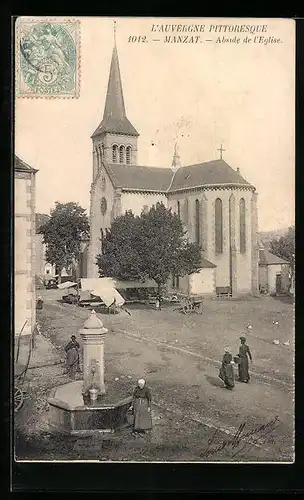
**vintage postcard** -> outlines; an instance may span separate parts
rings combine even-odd
[[[15,461],[41,461],[294,463],[294,284],[295,70],[295,22],[289,19],[196,18],[18,17],[15,24],[15,154],[14,159],[15,205],[14,388]]]

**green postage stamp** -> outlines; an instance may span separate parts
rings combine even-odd
[[[80,34],[79,21],[60,19],[51,20],[38,18],[30,19],[19,17],[16,22],[15,40],[16,56],[16,82],[15,89],[17,97],[77,98],[79,94],[80,68]]]

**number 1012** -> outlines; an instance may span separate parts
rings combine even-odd
[[[147,42],[147,37],[145,36],[129,36],[128,41],[129,42],[134,43],[138,42],[138,43],[142,42],[143,43]]]

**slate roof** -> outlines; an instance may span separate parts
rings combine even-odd
[[[168,168],[164,168],[141,166],[137,166],[118,164],[107,164],[105,166],[108,174],[113,182],[114,187],[132,190],[132,189],[137,190],[159,192],[166,192],[169,187],[173,174],[172,170]]]
[[[109,133],[126,135],[133,136],[139,136],[139,134],[134,127],[130,122],[127,117],[118,118],[111,116],[106,116],[102,121],[92,135],[92,137],[96,136],[103,133]]]
[[[35,173],[39,171],[38,170],[31,167],[15,155],[14,160],[14,171],[31,172]]]
[[[206,185],[221,184],[226,184],[250,185],[239,173],[231,168],[223,159],[182,167],[176,171],[170,189],[172,191]]]
[[[273,254],[267,250],[263,249],[259,249],[259,265],[264,265],[283,264],[289,264],[289,262]]]
[[[204,163],[182,167],[174,173],[171,168],[164,168],[116,164],[105,164],[105,167],[113,183],[114,187],[130,190],[161,192],[172,192],[206,185],[225,185],[229,186],[240,185],[248,186],[253,188],[238,172],[234,170],[223,160],[217,160]]]

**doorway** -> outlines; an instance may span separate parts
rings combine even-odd
[[[281,293],[282,289],[282,277],[281,273],[277,273],[276,276],[276,293],[279,294]]]

